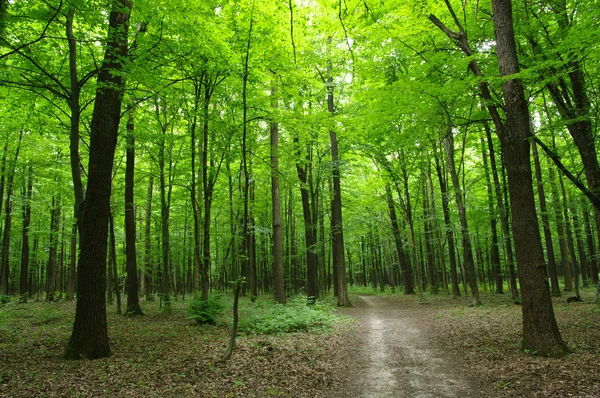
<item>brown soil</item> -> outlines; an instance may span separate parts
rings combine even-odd
[[[412,300],[399,300],[389,296],[359,296],[354,301],[355,309],[345,310],[346,314],[357,318],[360,323],[359,333],[361,344],[356,353],[355,365],[348,381],[336,396],[343,397],[387,398],[406,397],[423,398],[432,397],[479,397],[490,396],[490,392],[483,388],[481,382],[469,370],[469,365],[459,357],[454,356],[440,341],[434,323],[435,310],[430,307],[418,304]]]

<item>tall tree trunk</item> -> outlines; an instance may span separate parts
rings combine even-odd
[[[343,228],[342,217],[342,205],[340,175],[340,165],[337,135],[334,129],[330,129],[329,134],[331,147],[333,192],[331,205],[332,235],[332,249],[334,254],[335,268],[337,272],[337,278],[336,283],[338,287],[338,306],[351,306],[347,290]],[[328,110],[330,117],[334,117],[335,110],[334,106],[333,79],[331,75],[332,65],[328,61],[327,70],[328,77],[327,82],[327,96]],[[328,38],[328,45],[332,39]]]
[[[500,261],[499,247],[497,227],[497,218],[495,210],[493,188],[491,182],[488,161],[488,153],[484,138],[480,137],[482,153],[488,200],[488,210],[490,219],[491,241],[491,249],[490,258],[495,284],[495,293],[499,294],[503,294],[503,279]]]
[[[76,267],[77,255],[77,222],[75,219],[71,227],[70,244],[70,252],[69,269],[67,282],[66,297],[67,301],[74,301],[75,295]]]
[[[104,294],[106,289],[106,251],[110,205],[111,183],[114,154],[117,141],[122,96],[124,90],[123,65],[128,56],[127,35],[132,2],[128,0],[112,0],[109,20],[109,28],[103,64],[99,72],[98,81],[90,134],[90,151],[88,181],[82,216],[88,221],[81,223],[80,256],[78,270],[78,297],[73,330],[64,355],[68,358],[77,359],[83,357],[91,359],[110,356],[106,316],[106,306]]]
[[[586,206],[582,205],[583,219],[585,230],[586,240],[591,271],[591,278],[593,283],[596,284],[599,282],[598,273],[598,262],[596,256],[596,250],[594,244],[594,240],[590,221],[588,211]]]
[[[197,181],[198,177],[196,169],[196,157],[197,145],[196,141],[197,113],[199,108],[202,84],[204,79],[204,73],[202,73],[199,79],[193,79],[194,91],[194,101],[192,122],[190,128],[190,132],[191,140],[190,144],[191,158],[191,189],[190,191],[194,223],[193,226],[194,230],[194,239],[193,262],[194,266],[193,275],[193,291],[196,296],[200,291],[200,277],[201,273],[200,268],[202,267],[201,256],[201,242],[200,221],[201,217],[200,204],[198,197]]]
[[[258,295],[258,270],[256,252],[256,233],[255,220],[253,214],[255,195],[254,191],[255,187],[254,182],[252,180],[249,187],[249,201],[248,224],[247,248],[248,250],[248,283],[252,302],[254,302]]]
[[[486,138],[490,159],[490,166],[494,187],[495,196],[501,222],[501,228],[506,256],[506,260],[509,273],[511,293],[513,301],[517,302],[519,299],[519,294],[517,286],[513,248],[511,238],[509,214],[506,207],[510,208],[509,202],[504,200],[502,193],[502,186],[506,184],[501,184],[498,171],[494,146],[491,134],[491,130],[487,124],[484,124],[486,134]]]
[[[309,195],[307,180],[306,166],[302,165],[300,157],[300,146],[298,137],[294,135],[294,143],[296,155],[296,168],[298,177],[300,181],[300,189],[305,229],[306,262],[307,264],[307,296],[309,301],[315,300],[317,294],[316,271],[317,264],[316,241],[316,230],[312,216]],[[311,161],[307,156],[306,161]],[[294,275],[297,277],[297,271]]]
[[[247,88],[248,84],[250,53],[254,21],[253,17],[254,13],[254,4],[253,2],[250,18],[244,65],[244,70],[242,78],[243,125],[242,128],[242,168],[241,172],[243,180],[243,190],[242,194],[243,206],[243,214],[242,245],[243,249],[242,266],[242,276],[246,276],[249,284],[251,277],[249,267],[250,241],[249,220],[249,198],[250,178],[248,168],[248,153],[247,149],[248,119]],[[242,288],[242,294],[245,294],[245,285]]]
[[[127,306],[126,313],[132,315],[143,315],[139,302],[138,271],[136,253],[136,225],[134,201],[134,187],[135,181],[134,177],[135,163],[135,146],[134,121],[133,108],[129,113],[127,125],[127,140],[125,182],[125,231],[127,283]]]
[[[146,280],[146,299],[149,300],[154,292],[153,287],[153,261],[151,241],[152,211],[152,200],[154,176],[151,175],[149,178],[147,192],[145,214],[144,243],[144,277]]]
[[[279,175],[279,127],[276,121],[272,119],[270,127],[270,135],[271,149],[270,153],[271,159],[271,187],[272,209],[273,247],[273,263],[272,267],[273,277],[273,297],[276,303],[284,304],[286,300],[283,271],[283,239],[282,230],[281,205]],[[271,96],[271,106],[273,111],[276,112],[278,108],[277,89],[277,75],[274,74],[272,83]]]
[[[443,167],[443,160],[437,154],[437,148],[436,151],[436,156],[434,156],[436,171],[440,187],[442,202],[442,210],[443,210],[446,238],[448,245],[450,268],[450,275],[453,299],[460,296],[460,289],[458,279],[458,274],[456,260],[454,235],[453,232],[453,225],[450,216],[449,199],[449,195],[447,184],[447,175]]]
[[[438,294],[437,276],[435,274],[435,270],[434,245],[432,244],[433,238],[433,231],[431,219],[435,216],[432,215],[429,201],[430,197],[427,181],[426,171],[423,169],[421,172],[422,176],[421,180],[423,197],[422,198],[423,206],[424,234],[426,255],[427,267],[427,276],[432,294]]]
[[[58,231],[60,220],[60,196],[53,195],[52,199],[51,220],[50,226],[49,249],[48,262],[46,270],[46,301],[50,302],[54,300],[54,293],[56,289],[56,281],[55,277],[56,271],[57,249]]]
[[[466,212],[463,202],[461,191],[454,161],[454,144],[451,130],[444,139],[444,145],[446,152],[450,175],[452,179],[455,194],[455,198],[460,218],[465,267],[472,295],[472,305],[480,305],[478,284],[476,275],[471,242]]]
[[[9,294],[9,280],[10,270],[9,266],[10,244],[10,236],[12,217],[12,201],[14,177],[17,162],[23,135],[23,130],[21,130],[19,136],[19,141],[16,149],[15,154],[7,180],[7,193],[5,201],[5,216],[3,236],[2,252],[1,265],[2,269],[0,282],[0,293],[7,295]]]
[[[535,173],[537,184],[537,190],[539,199],[541,216],[544,233],[546,248],[548,259],[548,269],[551,281],[551,291],[552,295],[557,297],[560,296],[560,290],[556,268],[555,256],[549,224],[549,220],[544,189],[540,163],[535,141],[531,142],[534,161]]]
[[[566,191],[562,177],[559,175],[559,180],[562,196],[562,203],[564,215],[564,227],[569,255],[570,261],[570,265],[569,269],[572,277],[575,297],[579,299],[580,297],[579,284],[578,265],[573,234],[571,227],[571,219],[569,215],[570,211],[568,204]]]
[[[109,268],[109,272],[112,276],[114,284],[114,291],[116,295],[117,307],[116,314],[122,314],[121,299],[121,292],[118,273],[117,270],[116,245],[114,225],[114,217],[111,211],[109,217],[109,262],[108,260]]]
[[[412,282],[412,277],[410,267],[410,265],[407,260],[407,256],[403,246],[397,219],[394,200],[393,200],[391,188],[386,184],[386,194],[391,223],[398,259],[400,266],[404,288],[404,294],[415,294],[414,288]],[[364,258],[364,239],[361,245],[363,256],[363,274],[365,285],[366,287],[366,272]]]
[[[22,223],[23,221],[22,236],[21,263],[20,284],[20,295],[25,300],[30,297],[32,293],[31,286],[29,282],[30,270],[29,266],[30,262],[29,230],[31,218],[31,203],[33,187],[33,169],[31,164],[28,165],[27,178],[22,190]]]
[[[74,215],[75,219],[78,224],[78,230],[81,231],[81,218],[84,195],[84,189],[81,174],[81,162],[79,153],[80,133],[80,114],[81,110],[80,103],[80,83],[78,78],[77,57],[77,41],[74,35],[73,28],[76,6],[71,6],[67,12],[66,21],[66,33],[69,49],[69,66],[70,88],[69,97],[70,117],[70,145],[69,150],[71,171],[74,193]]]
[[[564,287],[564,291],[571,291],[573,288],[573,284],[571,272],[569,255],[566,238],[565,227],[565,220],[563,214],[562,207],[555,177],[554,169],[550,166],[549,171],[549,177],[552,193],[552,206],[554,210],[559,242],[559,246],[561,257],[561,265],[563,273]]]
[[[528,109],[520,79],[511,79],[505,81],[502,85],[506,108],[506,129],[502,134],[501,139],[505,157],[512,204],[513,231],[522,296],[523,338],[522,348],[538,355],[558,356],[567,353],[567,348],[561,337],[555,318],[548,284],[540,234],[536,214],[530,158],[530,146],[528,140],[531,135]],[[492,0],[500,76],[513,76],[519,72],[512,18],[512,7],[511,0]]]

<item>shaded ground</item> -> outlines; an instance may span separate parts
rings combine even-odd
[[[74,307],[72,303],[10,305],[0,308],[0,397],[178,397],[185,396],[208,397],[374,397],[600,397],[600,312],[596,306],[584,303],[566,304],[565,296],[555,300],[555,309],[560,328],[573,353],[561,360],[525,355],[520,349],[520,307],[513,305],[507,296],[482,296],[484,306],[468,308],[469,298],[454,300],[445,296],[426,296],[424,303],[417,296],[353,296],[355,307],[340,311],[357,319],[356,323],[343,322],[327,333],[300,333],[272,336],[240,336],[232,360],[225,364],[217,362],[225,348],[228,330],[224,326],[200,328],[187,318],[186,303],[176,302],[173,314],[162,314],[153,303],[144,303],[145,317],[129,318],[112,314],[114,307],[109,307],[109,333],[114,356],[96,361],[65,361],[60,357],[71,330]],[[589,302],[591,293],[583,298]]]

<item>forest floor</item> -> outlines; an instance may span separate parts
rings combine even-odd
[[[49,303],[8,304],[0,309],[0,397],[179,397],[186,396],[209,397],[373,397],[599,397],[600,390],[600,309],[590,304],[592,292],[583,294],[585,302],[567,304],[565,296],[555,299],[554,305],[560,329],[572,352],[564,358],[554,359],[525,354],[520,349],[520,307],[512,304],[508,295],[482,295],[483,306],[468,307],[469,299],[465,297],[454,300],[446,296],[351,295],[355,307],[338,311],[345,316],[333,328],[275,335],[240,335],[232,359],[226,363],[219,362],[229,335],[226,324],[201,328],[188,318],[187,307],[189,300],[175,302],[173,312],[168,314],[161,312],[155,303],[142,303],[146,316],[134,318],[114,315],[114,306],[109,307],[109,332],[113,353],[112,357],[91,361],[67,361],[62,359],[62,353],[72,327],[74,304],[66,302]]]

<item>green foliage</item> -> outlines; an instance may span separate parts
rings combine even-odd
[[[4,305],[10,302],[11,301],[11,297],[7,295],[0,295],[0,305]]]
[[[336,313],[335,307],[329,304],[317,300],[314,305],[306,305],[306,296],[296,296],[284,305],[270,302],[258,301],[255,304],[245,303],[240,310],[239,330],[249,334],[276,334],[281,333],[304,332],[331,327],[333,324],[341,319]]]
[[[217,323],[217,316],[221,314],[225,308],[220,301],[220,296],[216,295],[217,296],[211,296],[206,300],[196,299],[189,304],[189,311],[191,314],[190,319],[194,319],[199,324],[204,325],[208,324],[213,325]]]

